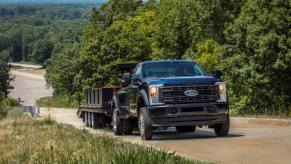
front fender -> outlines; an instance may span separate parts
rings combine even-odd
[[[140,99],[142,99],[144,103],[144,106],[148,106],[149,104],[148,96],[145,90],[143,89],[139,91],[138,101]]]

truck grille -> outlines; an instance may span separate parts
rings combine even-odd
[[[160,87],[160,101],[163,103],[175,104],[182,103],[190,103],[209,102],[216,102],[218,97],[218,89],[216,85],[196,85],[194,86],[164,86]],[[186,96],[184,92],[188,90],[194,90],[198,91],[198,95],[196,96],[190,97],[192,96]]]

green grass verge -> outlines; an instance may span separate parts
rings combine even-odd
[[[69,125],[59,124],[50,118],[46,118],[42,120],[36,120],[24,115],[20,110],[12,110],[5,119],[0,121],[0,163],[98,163],[105,164],[109,163],[116,164],[169,164],[199,164],[204,162],[196,160],[194,161],[186,159],[173,153],[168,153],[165,151],[158,150],[120,141],[111,137],[99,136],[94,135],[85,130],[80,130]]]
[[[43,107],[56,108],[78,108],[78,106],[79,106],[77,102],[68,98],[64,96],[55,96],[53,97],[45,97],[40,99],[36,102],[39,107]]]

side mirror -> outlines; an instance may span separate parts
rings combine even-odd
[[[122,76],[122,85],[126,86],[130,84],[131,82],[131,77],[130,73],[124,73]]]
[[[221,71],[222,70],[214,70],[214,77],[217,78],[221,78],[223,75]]]

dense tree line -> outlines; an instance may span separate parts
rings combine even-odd
[[[78,98],[83,89],[113,84],[119,81],[119,75],[111,71],[111,67],[118,63],[126,62],[165,59],[193,59],[206,68],[207,72],[211,73],[216,68],[223,69],[224,77],[228,85],[229,95],[233,111],[239,114],[262,114],[275,113],[288,114],[291,103],[291,69],[290,32],[291,13],[289,0],[247,0],[243,1],[229,0],[149,0],[145,2],[134,0],[110,0],[97,9],[93,8],[91,13],[90,22],[83,30],[80,44],[76,45],[71,49],[67,49],[51,58],[48,65],[46,78],[49,85],[53,87],[56,95],[67,95],[74,98]]]
[[[0,102],[5,99],[8,93],[8,89],[9,83],[11,76],[10,78],[9,73],[8,56],[9,58],[8,53],[4,52],[0,53]]]
[[[45,65],[45,61],[53,54],[61,52],[64,47],[68,47],[78,41],[82,31],[82,27],[88,22],[92,5],[74,4],[76,5],[6,5],[0,6],[0,52],[9,53],[10,61],[27,61]]]

